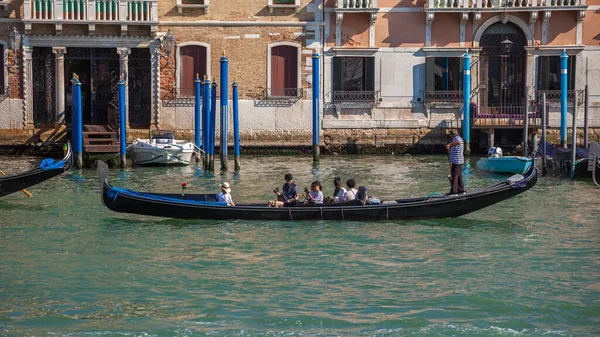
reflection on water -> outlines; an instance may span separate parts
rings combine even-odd
[[[542,178],[532,190],[507,201],[460,218],[432,220],[365,223],[309,221],[301,222],[224,221],[177,220],[113,213],[102,207],[99,192],[100,184],[92,170],[74,170],[30,189],[33,199],[17,193],[0,199],[0,335],[139,336],[277,336],[282,335],[343,336],[600,336],[599,307],[599,190],[590,182]],[[315,168],[310,157],[244,157],[240,173],[206,173],[196,166],[164,168],[132,168],[110,171],[110,181],[117,186],[139,190],[179,193],[182,182],[188,182],[186,193],[217,191],[221,180],[230,182],[235,202],[265,202],[272,198],[272,189],[283,184],[283,175],[290,171],[301,188],[318,179],[323,183],[325,196],[333,193],[332,177],[353,178],[369,188],[369,193],[383,199],[423,196],[448,190],[448,167],[445,156],[325,156]],[[473,165],[466,174],[468,190],[484,187],[506,177],[475,171]],[[1,157],[2,169],[13,173],[40,161],[30,157]]]

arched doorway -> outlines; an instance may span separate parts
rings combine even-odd
[[[510,119],[522,117],[525,111],[526,53],[524,48],[527,44],[526,38],[518,26],[510,22],[505,23],[497,22],[485,30],[480,39],[480,46],[482,47],[480,63],[480,106],[481,112],[499,118],[498,123],[504,118]]]

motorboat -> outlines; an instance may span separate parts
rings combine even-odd
[[[489,157],[478,160],[476,164],[476,167],[481,170],[498,173],[502,173],[523,174],[529,170],[532,164],[532,160],[530,157],[518,156],[503,156],[501,148],[497,147],[491,147],[488,152]]]
[[[187,165],[190,163],[195,147],[193,143],[176,139],[173,133],[152,136],[150,139],[136,139],[130,147],[134,165]]]

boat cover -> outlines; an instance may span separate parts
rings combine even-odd
[[[55,160],[51,158],[47,158],[43,160],[42,161],[39,165],[40,168],[45,171],[47,170],[58,169],[62,169],[64,166],[64,160],[61,160],[57,162],[55,162]]]
[[[546,150],[546,155],[559,162],[567,161],[571,161],[571,148],[563,148],[559,146],[555,146],[547,142],[546,142],[545,146]],[[576,150],[576,160],[587,159],[589,158],[589,149],[585,148],[579,148],[579,146]],[[543,145],[540,143],[538,152],[542,153],[541,148]]]
[[[138,192],[131,190],[111,186],[111,188],[107,191],[107,195],[115,201],[119,194],[126,194],[130,196],[136,197],[140,197],[146,199],[151,199],[159,201],[175,202],[180,203],[194,205],[212,205],[219,206],[217,205],[225,206],[228,204],[223,202],[210,201],[206,201],[185,199],[178,199],[170,197],[167,197],[149,193]]]

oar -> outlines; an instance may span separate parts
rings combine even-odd
[[[28,197],[32,197],[32,194],[28,191],[26,189],[22,189],[22,192],[26,194]],[[3,174],[1,175],[6,176],[6,174],[2,171],[0,169],[0,174]]]

